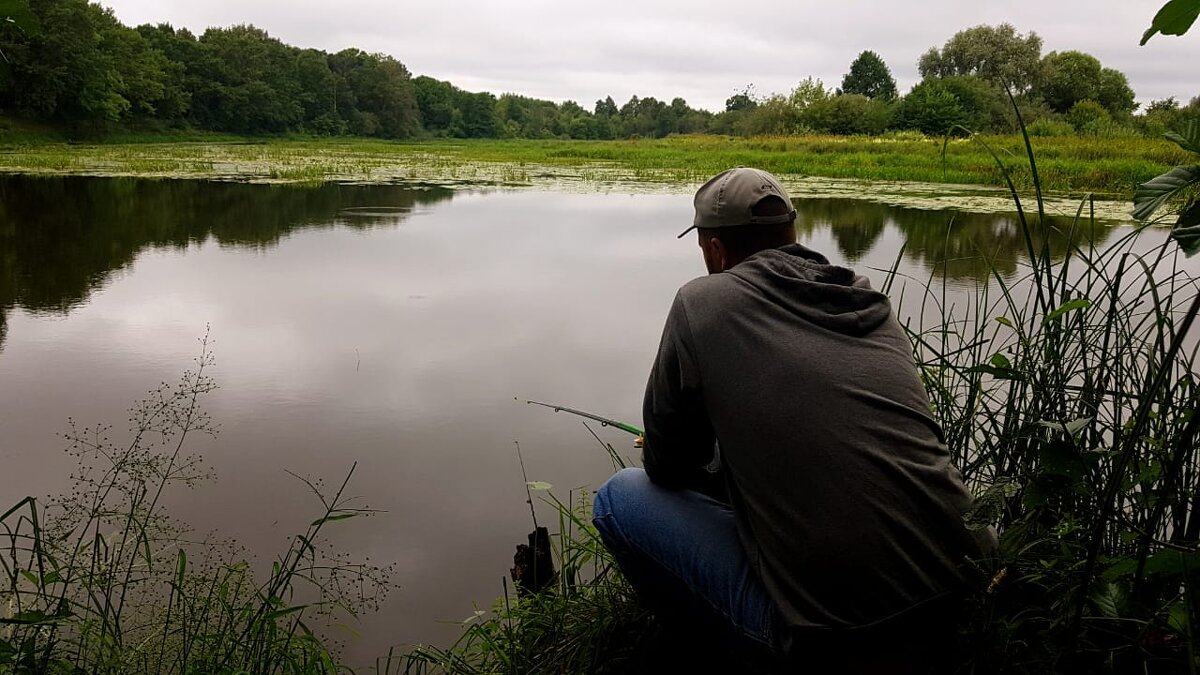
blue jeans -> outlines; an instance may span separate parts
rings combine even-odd
[[[778,648],[778,627],[782,625],[776,609],[741,546],[730,507],[694,491],[665,489],[652,483],[642,469],[626,468],[613,475],[596,493],[592,521],[621,570],[647,606],[657,614],[715,623],[736,648],[768,653]]]

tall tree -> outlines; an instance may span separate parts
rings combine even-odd
[[[11,0],[7,2],[0,2],[0,112],[9,107],[14,106],[13,67],[14,63],[23,64],[28,58],[30,38],[40,32],[40,22],[30,9],[27,0]],[[0,318],[0,338],[3,337],[3,322]]]
[[[148,48],[139,34],[119,23],[111,11],[83,0],[31,0],[21,13],[25,27],[4,20],[3,36],[8,86],[0,92],[0,105],[10,106],[24,114],[71,122],[94,122],[119,121],[135,114],[154,114],[156,101],[162,97],[165,59]]]
[[[345,124],[337,114],[336,82],[328,62],[328,55],[324,52],[313,49],[306,49],[299,52],[296,57],[296,71],[299,88],[299,102],[303,110],[302,125],[308,130],[315,133],[335,135],[344,132]]]
[[[918,66],[922,77],[945,77],[959,75],[977,75],[983,79],[1011,89],[1015,93],[1025,93],[1037,82],[1043,40],[1033,31],[1022,36],[1011,24],[1004,23],[998,26],[980,25],[958,32],[946,42],[942,49],[932,48],[920,58]]]
[[[463,92],[459,98],[459,107],[461,114],[464,135],[473,138],[493,138],[498,136],[496,109],[497,103],[496,97],[489,92],[469,93]]]
[[[186,29],[175,30],[170,24],[155,25],[143,24],[136,29],[150,50],[161,54],[164,60],[162,85],[164,90],[161,99],[155,103],[155,117],[166,122],[181,124],[187,122],[194,84],[188,73],[188,65],[194,60],[197,47],[196,38]]]
[[[1092,55],[1077,51],[1051,52],[1042,60],[1040,82],[1036,91],[1051,109],[1060,113],[1066,113],[1078,102],[1086,100],[1097,101],[1113,115],[1126,115],[1136,109],[1134,94],[1123,74],[1113,69],[1103,68],[1099,60]]]
[[[852,63],[848,72],[842,80],[841,89],[844,94],[859,94],[873,99],[892,100],[897,97],[897,89],[895,81],[887,65],[877,53],[869,50],[862,52]]]
[[[420,115],[409,71],[400,62],[385,54],[372,54],[350,48],[329,56],[330,69],[334,77],[338,114],[347,123],[349,132],[360,135],[405,138],[416,135],[420,128]]]
[[[437,136],[454,135],[452,128],[455,121],[455,100],[458,92],[450,82],[437,80],[427,76],[420,76],[413,79],[414,93],[421,117],[422,126],[426,133]]]
[[[725,112],[734,112],[750,110],[757,106],[752,84],[749,84],[741,91],[734,94],[728,98],[725,103]]]
[[[296,50],[271,37],[266,31],[250,25],[237,25],[227,28],[210,28],[199,38],[196,59],[188,68],[195,81],[192,104],[193,118],[204,128],[245,133],[278,133],[295,129],[301,124],[304,111],[299,101],[300,87],[297,71]]]

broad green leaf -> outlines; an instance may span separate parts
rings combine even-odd
[[[1162,575],[1170,577],[1181,577],[1185,571],[1194,571],[1200,562],[1200,555],[1196,552],[1184,552],[1175,550],[1163,549],[1152,554],[1146,559],[1145,572],[1151,575]]]
[[[185,577],[187,562],[185,550],[181,549],[178,552],[177,560],[176,579],[176,585],[182,589]]]
[[[1092,598],[1093,603],[1101,616],[1112,619],[1121,618],[1126,599],[1126,593],[1120,585],[1112,582],[1106,582],[1098,587]]]
[[[1172,229],[1171,236],[1184,252],[1186,256],[1190,257],[1200,251],[1200,201],[1194,201],[1184,210],[1179,219]]]
[[[1163,136],[1180,146],[1184,150],[1200,154],[1200,122],[1194,119],[1188,121],[1181,134],[1174,131],[1169,131]]]
[[[1200,15],[1200,0],[1171,0],[1162,6],[1153,19],[1150,27],[1144,32],[1140,44],[1144,46],[1152,36],[1158,33],[1179,36],[1185,34]]]
[[[552,489],[552,484],[542,481],[532,481],[527,483],[530,490],[539,491],[547,491]]]
[[[1068,301],[1049,313],[1044,319],[1044,323],[1048,323],[1056,319],[1069,312],[1086,308],[1091,306],[1091,301],[1086,298],[1079,298]]]
[[[1006,317],[1000,316],[1002,317],[996,317],[995,321],[1000,324],[1010,328],[1014,328],[1014,324]]]
[[[964,525],[970,530],[981,530],[994,524],[1003,513],[1006,500],[1016,495],[1020,490],[1020,485],[1010,478],[1001,478],[989,486],[975,498],[974,504],[963,516]]]
[[[991,365],[997,368],[1011,368],[1011,361],[1001,353],[996,353],[991,359]]]
[[[1093,417],[1088,417],[1084,418],[1079,418],[1066,423],[1064,426],[1065,431],[1069,434],[1073,436],[1088,425],[1093,421]]]
[[[1200,166],[1193,165],[1189,166],[1176,166],[1169,171],[1138,186],[1135,192],[1133,217],[1138,220],[1148,220],[1167,200],[1189,186],[1200,181]]]
[[[1191,620],[1186,601],[1179,601],[1172,604],[1168,611],[1168,618],[1167,622],[1168,626],[1184,635],[1189,635],[1193,632],[1190,629]]]

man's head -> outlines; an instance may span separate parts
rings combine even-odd
[[[698,239],[709,274],[725,271],[758,251],[787,245],[796,241],[794,222],[796,214],[786,191],[774,176],[762,170],[740,167],[720,173],[711,179],[697,191],[694,201],[695,215],[693,226],[679,236],[695,228],[698,232]]]

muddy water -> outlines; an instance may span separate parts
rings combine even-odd
[[[611,471],[610,462],[578,420],[514,401],[529,398],[557,402],[637,423],[646,373],[676,287],[704,271],[695,240],[674,238],[692,219],[687,194],[593,194],[534,191],[476,191],[394,186],[298,187],[120,179],[0,177],[0,506],[63,490],[73,465],[60,438],[69,416],[83,423],[123,423],[126,408],[159,382],[174,382],[198,352],[197,337],[211,330],[219,388],[206,401],[221,433],[193,441],[218,479],[168,495],[170,511],[201,534],[213,531],[240,540],[259,561],[267,561],[317,513],[317,504],[290,472],[336,481],[357,463],[350,491],[381,514],[337,524],[334,541],[359,557],[396,564],[393,579],[401,588],[353,634],[340,634],[360,664],[394,644],[444,642],[457,634],[456,623],[498,595],[514,548],[530,525],[514,442],[520,442],[530,479],[551,482],[559,494],[600,484]],[[989,278],[983,254],[1006,276],[1018,275],[1027,244],[1011,216],[913,209],[838,198],[800,200],[798,228],[803,242],[881,282],[886,268],[915,279],[945,278],[951,287],[968,288]],[[1111,238],[1123,226],[1108,224],[1077,231],[1076,243]],[[600,429],[602,437],[633,457],[631,438],[616,430]],[[1064,236],[1050,237],[1056,256],[1069,244]]]

